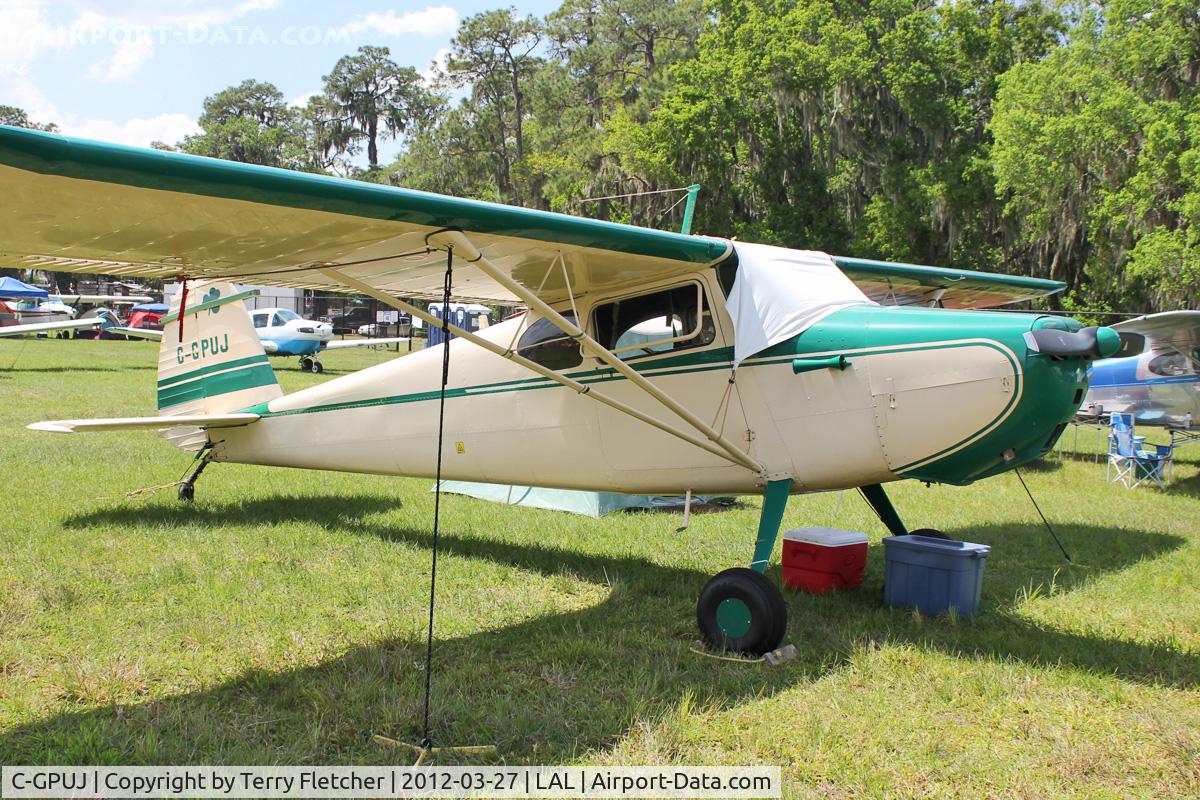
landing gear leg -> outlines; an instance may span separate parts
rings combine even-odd
[[[864,497],[886,527],[893,536],[901,536],[909,534],[907,530],[883,488],[881,484],[874,484],[859,487]]]
[[[184,481],[178,488],[178,499],[184,502],[190,502],[194,500],[195,484],[198,479],[211,460],[211,454],[206,452],[201,458],[199,463],[195,469]]]
[[[761,655],[777,648],[786,632],[787,620],[786,606],[779,590],[764,574],[776,541],[791,485],[790,479],[768,482],[765,494],[753,559],[749,568],[732,568],[719,573],[710,579],[701,592],[697,608],[697,622],[705,642],[712,648]]]
[[[859,487],[864,497],[893,536],[902,536],[910,533],[905,526],[880,483]],[[950,540],[950,536],[939,530],[928,528],[923,528],[910,532],[914,535]]]
[[[320,375],[323,371],[323,365],[321,364],[317,355],[313,354],[312,356],[305,356],[300,358],[300,367],[302,371],[307,371]]]

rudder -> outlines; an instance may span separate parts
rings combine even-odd
[[[181,325],[177,315],[184,292],[178,292],[164,321],[164,331],[160,347],[157,389],[157,406],[160,415],[219,414],[235,411],[279,397],[283,394],[244,304],[244,298],[254,295],[253,291],[239,292],[232,283],[197,281],[188,285],[186,311]]]

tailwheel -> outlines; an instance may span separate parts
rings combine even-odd
[[[697,621],[704,640],[711,648],[761,655],[777,648],[785,635],[787,622],[787,610],[782,595],[775,585],[761,573],[748,568],[732,568],[721,572],[711,578],[701,592],[697,608]]]
[[[179,486],[178,491],[178,497],[180,501],[187,502],[193,502],[195,491],[193,483],[184,483]]]

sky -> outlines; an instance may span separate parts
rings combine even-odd
[[[445,53],[461,21],[477,12],[506,6],[505,0],[422,1],[390,4],[387,0],[344,0],[318,3],[287,0],[78,1],[0,0],[0,104],[23,107],[36,122],[56,122],[63,134],[133,145],[147,145],[156,140],[172,143],[196,131],[204,97],[249,78],[273,82],[292,103],[301,104],[321,87],[323,77],[340,57],[364,45],[388,46],[395,61],[427,74]],[[515,0],[518,13],[542,16],[560,5],[561,0]],[[380,147],[385,161],[395,153],[395,144]]]

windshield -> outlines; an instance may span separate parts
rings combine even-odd
[[[282,309],[276,312],[276,318],[282,323],[291,322],[289,321],[303,319],[296,313],[286,309]]]

